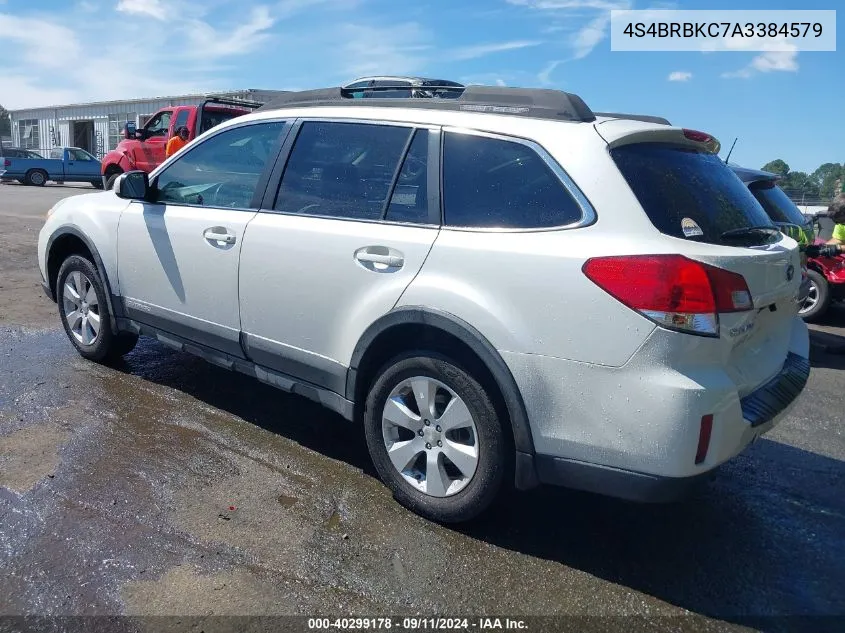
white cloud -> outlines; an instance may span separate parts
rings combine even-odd
[[[668,81],[673,82],[686,82],[690,80],[694,75],[690,72],[684,71],[675,71],[670,73],[668,77]]]
[[[782,72],[797,72],[800,68],[797,60],[798,52],[797,47],[791,46],[791,50],[780,50],[763,52],[755,56],[748,65],[735,71],[723,73],[721,77],[730,78],[742,78],[747,79],[759,73]],[[731,48],[746,48],[741,45],[735,45]]]
[[[0,14],[0,41],[10,41],[21,49],[24,61],[35,67],[54,68],[62,68],[77,61],[82,51],[74,31],[64,26],[39,19],[17,17],[9,14]],[[10,51],[6,50],[7,59]]]
[[[414,74],[422,70],[428,62],[428,52],[432,47],[433,36],[417,22],[406,22],[404,23],[391,23],[380,26],[361,24],[345,24],[336,29],[323,33],[325,44],[325,57],[321,56],[322,62],[332,64],[350,78],[370,75],[397,74]]]
[[[163,21],[166,19],[167,13],[166,8],[162,5],[161,0],[119,0],[116,9],[119,12],[138,15],[145,15]]]
[[[537,76],[543,85],[550,83],[552,73],[561,62],[584,59],[607,37],[610,23],[612,10],[629,10],[632,5],[632,0],[505,0],[511,5],[527,7],[548,14],[552,20],[552,24],[546,23],[540,30],[546,34],[555,33],[563,34],[561,42],[569,51],[568,59],[553,62]]]
[[[542,41],[517,40],[497,43],[485,44],[464,47],[455,50],[448,56],[454,60],[466,60],[475,59],[496,53],[522,49],[541,45]]]
[[[565,61],[561,60],[556,60],[548,63],[544,68],[537,76],[538,81],[543,85],[551,85],[550,79],[551,75],[556,69],[556,68]]]
[[[229,28],[214,28],[206,22],[199,20],[193,20],[188,23],[185,33],[191,44],[193,55],[201,59],[211,59],[243,54],[254,50],[269,37],[268,30],[272,28],[275,22],[267,6],[256,6],[251,11],[249,21],[233,29]]]

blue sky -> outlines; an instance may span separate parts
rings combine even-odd
[[[241,88],[296,89],[333,85],[367,74],[420,74],[476,83],[558,88],[580,94],[593,109],[660,114],[677,124],[709,132],[721,140],[725,153],[736,136],[740,137],[731,160],[756,168],[771,159],[782,158],[795,170],[811,171],[824,162],[845,162],[845,55],[841,52],[762,53],[746,52],[611,52],[608,26],[611,8],[750,9],[834,9],[839,0],[746,0],[741,4],[727,0],[661,2],[653,0],[40,0],[0,0],[0,104],[12,108]]]

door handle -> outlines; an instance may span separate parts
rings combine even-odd
[[[404,260],[401,256],[377,254],[364,251],[356,253],[356,259],[360,262],[386,265],[389,267],[400,267],[404,264]]]
[[[226,244],[234,244],[236,241],[236,236],[223,227],[213,227],[205,230],[203,235],[206,240],[213,242],[222,242]]]

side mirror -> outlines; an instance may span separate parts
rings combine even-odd
[[[127,122],[125,126],[125,130],[124,137],[127,139],[132,139],[136,138],[137,130],[136,124],[133,122]]]
[[[121,198],[131,200],[149,201],[150,195],[152,191],[147,173],[139,170],[134,171],[130,171],[120,175],[115,182],[114,187],[115,194]]]

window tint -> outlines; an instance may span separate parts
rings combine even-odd
[[[417,130],[409,150],[405,158],[394,189],[385,219],[389,221],[398,222],[429,223],[428,197],[428,169],[427,164],[428,156],[429,134],[428,130]]]
[[[802,226],[808,222],[796,205],[774,181],[768,180],[752,183],[749,187],[752,193],[773,221],[777,222],[790,223]]]
[[[188,118],[190,112],[186,109],[181,109],[177,115],[174,125],[174,131],[183,126],[187,125]]]
[[[531,148],[521,143],[466,134],[446,133],[444,150],[444,217],[446,225],[470,227],[539,228],[565,225],[580,220],[583,212],[544,160]]]
[[[80,149],[69,149],[68,151],[70,160],[79,161],[92,161],[96,159],[86,152]]]
[[[282,212],[359,219],[381,219],[392,181],[403,152],[413,130],[407,127],[349,123],[306,122],[302,126],[288,161],[276,200],[275,209]]]
[[[163,171],[157,178],[158,201],[176,204],[191,204],[217,207],[250,208],[259,178],[268,162],[274,159],[280,137],[284,128],[284,122],[267,122],[230,129],[213,136],[187,151]]]
[[[751,227],[772,226],[772,222],[747,187],[718,156],[686,148],[658,143],[638,143],[612,149],[611,155],[654,226],[663,233],[675,237],[711,243],[738,246],[768,243],[779,240],[778,233],[754,232],[731,237],[723,234],[727,232]]]
[[[149,137],[164,136],[168,133],[169,126],[172,114],[172,111],[166,111],[158,114],[151,120],[146,128],[146,132]]]

